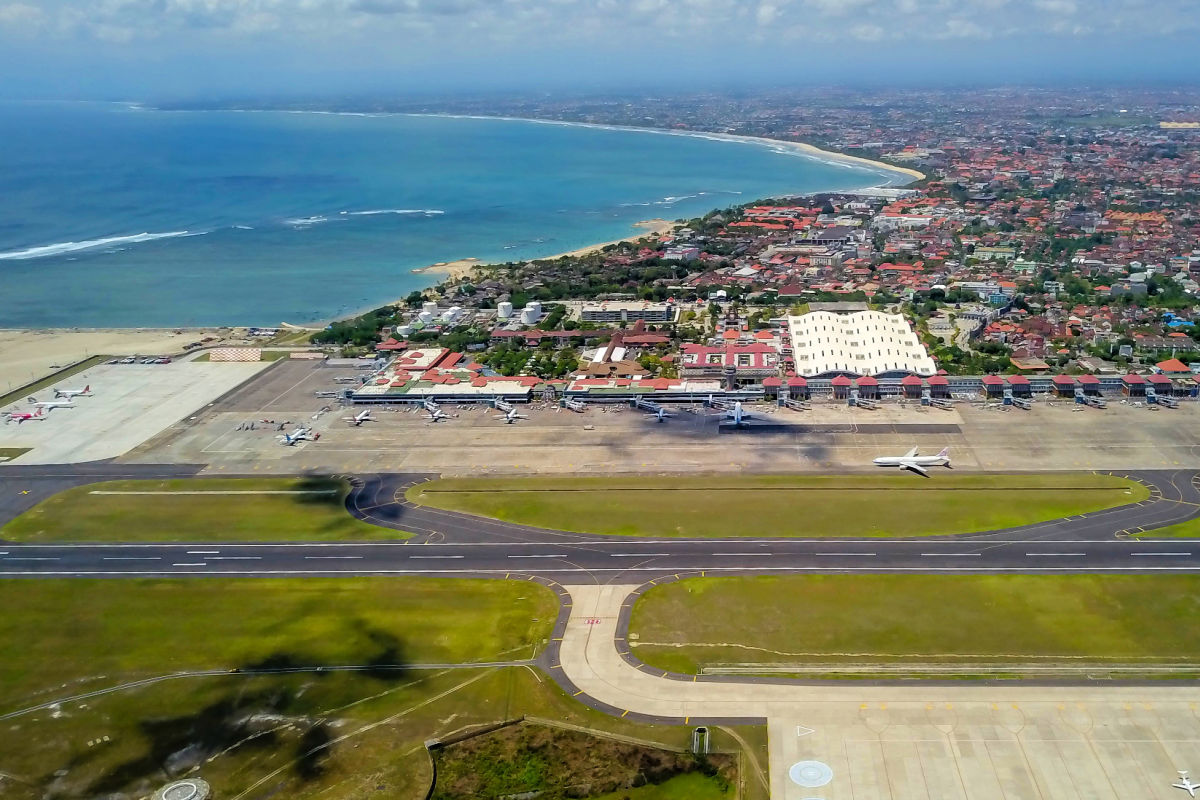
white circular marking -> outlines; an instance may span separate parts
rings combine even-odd
[[[806,788],[815,788],[827,785],[832,779],[833,775],[832,768],[820,761],[801,761],[792,765],[788,773],[791,781],[797,785]]]

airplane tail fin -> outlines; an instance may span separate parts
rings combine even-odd
[[[34,417],[40,417],[43,415],[44,409],[45,408],[39,407],[34,414]]]
[[[83,391],[85,393],[91,392],[90,391],[90,384],[89,384],[87,385],[86,385]]]
[[[936,455],[940,458],[945,458],[948,465],[950,462],[950,451],[948,447],[941,449],[941,451]]]

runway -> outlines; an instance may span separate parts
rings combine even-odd
[[[1200,572],[1200,541],[1133,539],[1119,534],[1169,525],[1200,515],[1200,472],[1184,470],[1129,474],[1152,488],[1149,501],[1063,519],[999,531],[914,539],[666,539],[592,535],[540,529],[413,505],[404,500],[404,491],[429,475],[377,475],[353,478],[355,488],[346,502],[349,512],[373,524],[418,534],[407,541],[346,543],[129,544],[115,543],[41,544],[0,543],[0,577],[273,576],[337,576],[372,575],[509,578],[533,576],[566,585],[633,583],[682,574],[723,575],[786,573],[939,573]],[[14,511],[30,502],[31,494],[12,504],[13,489],[23,480],[47,491],[108,478],[107,471],[128,470],[125,466],[53,474],[49,467],[17,477],[11,467],[0,473],[0,483]],[[186,470],[173,468],[172,477]]]

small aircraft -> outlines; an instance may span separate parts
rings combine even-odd
[[[352,426],[357,427],[361,426],[365,422],[370,421],[374,421],[374,418],[370,416],[370,409],[365,409],[353,417],[342,417],[343,421],[349,422]]]
[[[931,456],[919,456],[918,448],[914,447],[902,457],[881,457],[874,459],[873,465],[883,467],[896,467],[903,470],[908,470],[924,477],[929,477],[926,467],[943,466],[951,469],[951,462],[948,448],[942,449],[938,454]]]
[[[18,424],[28,421],[40,421],[45,419],[43,408],[39,408],[34,412],[8,412],[6,422],[10,423],[14,422]]]
[[[639,409],[644,410],[654,415],[659,423],[665,422],[666,419],[675,415],[667,413],[664,407],[655,402],[643,399],[639,397],[634,400],[634,406]]]
[[[422,402],[423,407],[430,415],[430,421],[435,423],[446,419],[450,419],[450,415],[443,412],[435,401],[428,399]]]
[[[584,401],[572,399],[564,399],[563,406],[569,410],[579,413],[583,413],[585,411],[586,405]]]
[[[54,394],[55,398],[63,398],[70,400],[78,396],[91,396],[90,384],[81,389],[58,389],[54,390]]]
[[[1196,797],[1197,790],[1200,790],[1200,784],[1194,783],[1189,779],[1187,770],[1177,770],[1181,780],[1177,783],[1172,784],[1172,788],[1178,788],[1188,792],[1190,797]]]
[[[316,441],[318,437],[312,433],[311,429],[304,427],[299,427],[290,434],[284,434],[278,437],[282,445],[289,446],[293,446],[302,441]]]
[[[510,407],[510,410],[505,413],[506,414],[496,416],[495,419],[504,421],[505,423],[510,424],[522,419],[528,419],[528,416],[519,414],[516,409]]]
[[[29,397],[28,402],[40,409],[52,410],[56,408],[74,408],[75,406],[71,400],[62,400],[40,401],[33,397]]]

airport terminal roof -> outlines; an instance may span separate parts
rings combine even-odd
[[[891,372],[907,372],[919,375],[933,375],[938,368],[903,315],[869,311],[849,314],[837,314],[829,312],[814,312],[788,318],[794,357],[798,371],[808,376],[836,373],[849,373],[861,375],[874,375]]]

